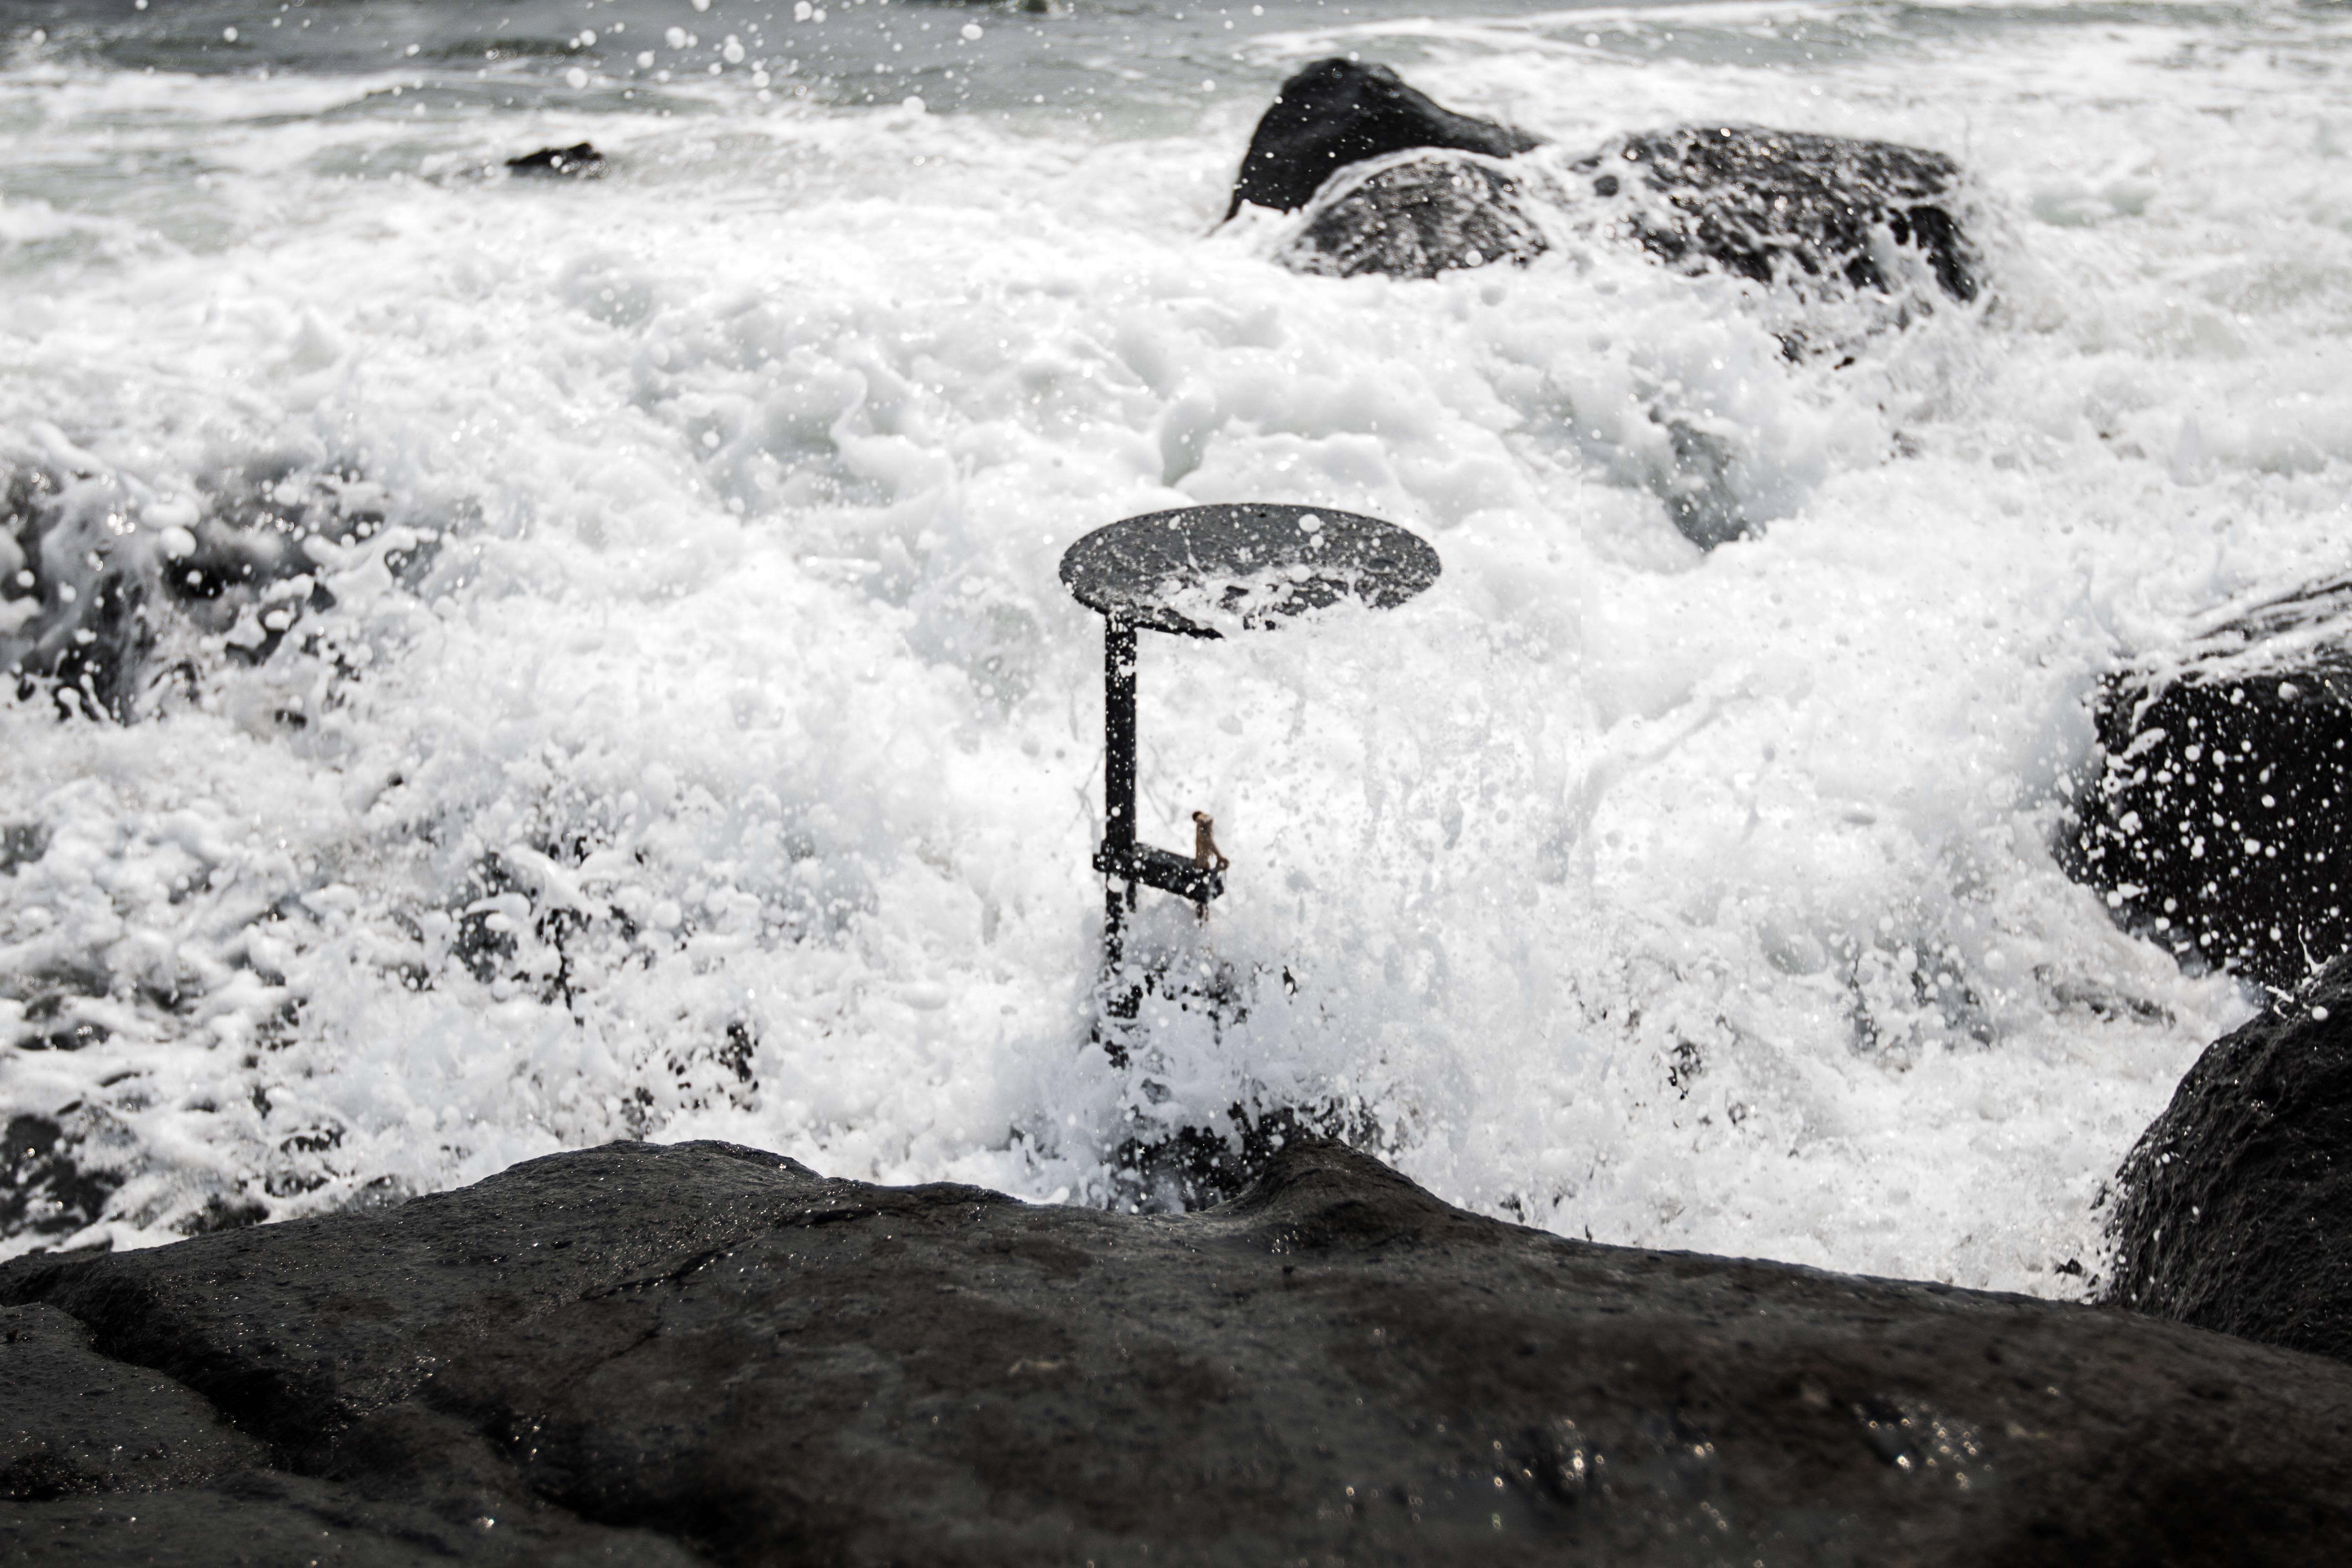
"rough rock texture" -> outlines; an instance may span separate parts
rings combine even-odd
[[[2315,585],[2229,620],[2179,651],[2138,661],[2105,679],[2095,700],[2100,751],[2097,774],[2078,795],[2074,824],[2058,847],[2070,875],[2105,893],[2117,918],[2195,965],[2226,967],[2274,989],[2292,990],[2321,964],[2352,949],[2352,577]]]
[[[357,1486],[299,1473],[274,1462],[268,1442],[224,1418],[220,1406],[165,1374],[95,1352],[83,1325],[52,1306],[0,1307],[0,1556],[11,1563],[120,1564],[411,1564],[427,1561],[643,1563],[661,1568],[697,1561],[675,1543],[643,1531],[597,1529],[562,1510],[530,1505],[467,1520],[446,1480],[404,1486],[397,1454]],[[459,1432],[436,1468],[462,1474],[470,1458]]]
[[[1317,201],[1309,219],[1276,258],[1300,273],[1341,277],[1375,273],[1400,279],[1427,279],[1447,269],[1472,268],[1507,260],[1524,266],[1549,247],[1521,180],[1477,155],[1446,152],[1412,152],[1342,178]]]
[[[1568,166],[1573,184],[1563,191],[1540,172],[1508,173],[1496,163],[1539,144],[1510,128],[1451,113],[1407,85],[1389,68],[1329,58],[1308,67],[1286,82],[1261,121],[1244,157],[1228,218],[1245,202],[1281,210],[1311,209],[1302,227],[1284,242],[1276,258],[1297,270],[1348,277],[1367,271],[1413,279],[1507,258],[1523,264],[1549,247],[1538,213],[1548,206],[1563,226],[1624,237],[1677,268],[1726,270],[1815,301],[1881,295],[1921,310],[1937,294],[1966,302],[1978,295],[1979,261],[1960,224],[1961,173],[1944,154],[1884,142],[1738,125],[1691,126],[1622,136]],[[1349,166],[1382,160],[1369,175]]]
[[[2149,1314],[2352,1362],[2352,960],[2331,966],[2310,990],[2211,1046],[2183,1080],[2169,1106],[2144,1135],[2121,1172],[2122,1198],[2111,1228],[2118,1246],[2109,1300]]]
[[[398,1207],[218,1234],[148,1253],[23,1258],[0,1270],[5,1550],[47,1562],[499,1561],[763,1563],[1411,1563],[2137,1564],[2340,1563],[2352,1546],[2352,1368],[2117,1312],[1754,1263],[1581,1245],[1454,1211],[1370,1160],[1328,1143],[1286,1149],[1244,1199],[1205,1214],[1141,1217],[1022,1205],[980,1189],[827,1182],[773,1154],[707,1143],[616,1146],[529,1163],[477,1186]]]
[[[1454,149],[1505,158],[1539,145],[1538,139],[1509,127],[1449,110],[1406,83],[1389,68],[1333,58],[1312,62],[1286,81],[1259,121],[1244,156],[1226,216],[1232,218],[1244,203],[1285,212],[1303,207],[1337,171],[1348,164],[1417,147]]]
[[[1573,164],[1613,224],[1663,260],[1685,268],[1710,267],[1811,294],[1841,297],[1858,290],[1896,293],[1900,253],[1907,249],[1926,263],[1941,292],[1963,302],[1976,298],[1979,265],[1952,208],[1961,179],[1958,165],[1941,153],[1890,143],[1733,124],[1683,127],[1622,137]]]

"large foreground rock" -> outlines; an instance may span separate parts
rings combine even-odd
[[[2352,1362],[2352,961],[2338,962],[2301,997],[2281,1004],[2207,1049],[2120,1173],[2122,1196],[2114,1225],[2118,1249],[2110,1298],[2142,1312]]]
[[[2106,678],[2094,700],[2100,754],[2058,848],[2070,874],[2104,893],[2117,918],[2197,968],[2225,967],[2278,991],[2292,990],[2326,962],[2352,950],[2352,576],[2314,584],[2231,617],[2186,645],[2138,659]]]
[[[1329,1145],[1292,1146],[1242,1200],[1205,1214],[1146,1217],[1024,1205],[971,1187],[889,1189],[822,1179],[772,1154],[711,1144],[614,1147],[529,1163],[479,1185],[394,1208],[210,1236],[150,1253],[21,1260],[0,1272],[6,1548],[40,1562],[584,1562],[835,1564],[1246,1563],[2340,1563],[2352,1550],[2352,1368],[2111,1310],[1567,1241],[1454,1211],[1373,1162]]]

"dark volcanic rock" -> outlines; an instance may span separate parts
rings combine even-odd
[[[2109,1299],[2146,1313],[2352,1362],[2352,960],[2333,965],[2312,988],[2211,1046],[2183,1080],[2168,1108],[2147,1130],[2120,1173],[2123,1195],[2112,1227],[2118,1247]]]
[[[583,142],[568,147],[542,149],[506,161],[506,167],[517,174],[549,176],[583,176],[602,174],[606,161],[604,155],[590,143]]]
[[[1685,268],[1710,267],[1808,293],[1895,292],[1900,285],[1888,272],[1902,250],[1913,251],[1924,261],[1942,292],[1963,302],[1976,298],[1979,265],[1952,211],[1961,177],[1958,166],[1941,153],[1891,143],[1738,125],[1708,125],[1639,133],[1622,138],[1573,164],[1615,225],[1661,259]]]
[[[479,1490],[464,1498],[447,1478],[463,1476],[479,1440],[459,1430],[433,1435],[449,1445],[422,1485],[404,1485],[395,1459],[355,1487],[275,1466],[267,1444],[229,1420],[216,1404],[166,1375],[93,1352],[85,1326],[55,1307],[35,1304],[0,1309],[0,1545],[10,1562],[184,1564],[320,1563],[390,1565],[455,1560],[484,1563],[606,1561],[683,1567],[696,1560],[669,1541],[641,1531],[598,1529],[564,1511]],[[463,1508],[478,1500],[485,1510],[466,1518]]]
[[[1373,273],[1402,279],[1427,279],[1452,268],[1473,268],[1507,259],[1522,266],[1549,247],[1520,181],[1486,160],[1455,153],[1412,153],[1370,169],[1318,200],[1310,219],[1276,258],[1300,272],[1339,277]]]
[[[326,1530],[357,1561],[707,1561],[729,1563],[1700,1563],[2082,1564],[2338,1563],[2352,1542],[2352,1368],[2116,1312],[1752,1263],[1581,1245],[1454,1211],[1368,1159],[1326,1143],[1285,1150],[1242,1200],[1205,1214],[1141,1217],[1022,1205],[971,1187],[866,1187],[732,1145],[620,1146],[531,1162],[475,1187],[378,1213],[294,1221],[128,1255],[25,1258],[0,1270],[0,1295],[33,1351],[10,1355],[7,1547],[57,1563],[113,1563],[154,1546],[215,1562],[242,1538],[273,1562],[277,1530]]]
[[[1538,145],[1538,140],[1512,128],[1448,110],[1404,82],[1390,68],[1330,58],[1309,64],[1286,81],[1259,122],[1245,153],[1226,216],[1232,219],[1244,203],[1289,212],[1302,206],[1344,165],[1413,148],[1446,148],[1506,158]]]
[[[1885,142],[1738,125],[1692,126],[1626,135],[1569,164],[1565,189],[1538,171],[1506,171],[1498,162],[1539,145],[1522,132],[1445,111],[1383,67],[1318,61],[1286,83],[1246,152],[1228,218],[1245,202],[1283,210],[1311,209],[1276,258],[1297,270],[1349,277],[1366,271],[1412,279],[1507,258],[1523,264],[1549,247],[1539,212],[1573,229],[1622,237],[1682,270],[1719,269],[1817,300],[1880,294],[1929,309],[1927,295],[1969,301],[1979,294],[1980,263],[1959,221],[1963,183],[1958,165],[1941,153]],[[1370,174],[1349,167],[1379,159]]]
[[[2117,918],[2196,965],[2227,967],[2263,985],[2287,991],[2352,945],[2347,884],[2352,862],[2352,577],[2315,585],[2229,621],[2179,651],[2141,660],[2105,679],[2095,698],[2099,771],[2078,794],[2074,822],[2058,845],[2069,874],[2105,893]]]

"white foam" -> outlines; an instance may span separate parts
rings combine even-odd
[[[1564,138],[1707,116],[1893,137],[1966,155],[2000,214],[1991,302],[1873,342],[1853,366],[1790,365],[1748,292],[1590,248],[1433,283],[1297,279],[1264,262],[1265,227],[1211,238],[1250,112],[1227,91],[1201,135],[1121,139],[1078,121],[744,107],[675,121],[586,110],[403,128],[331,115],[351,81],[224,84],[23,65],[0,81],[1,157],[39,152],[47,184],[0,210],[0,268],[37,279],[46,305],[7,317],[0,437],[30,455],[40,421],[89,456],[132,537],[171,554],[192,498],[225,474],[350,464],[386,498],[387,531],[316,561],[325,646],[244,668],[194,632],[202,700],[131,729],[55,721],[38,696],[1,713],[0,798],[48,845],[0,885],[0,1022],[29,1040],[64,1018],[110,1032],[81,1049],[9,1053],[0,1102],[65,1121],[128,1177],[106,1224],[119,1243],[163,1239],[216,1194],[253,1194],[275,1215],[473,1179],[521,1156],[623,1136],[730,1136],[854,1177],[975,1179],[1041,1198],[1097,1185],[1124,1085],[1085,1044],[1099,882],[1085,868],[1100,794],[1097,626],[1055,579],[1060,550],[1105,521],[1190,500],[1287,500],[1394,518],[1433,540],[1447,574],[1411,607],[1216,645],[1145,639],[1144,827],[1174,846],[1192,808],[1214,814],[1234,889],[1201,938],[1181,908],[1153,916],[1158,939],[1295,981],[1221,1046],[1169,1031],[1174,1107],[1214,1116],[1242,1082],[1361,1097],[1398,1164],[1449,1198],[1568,1232],[2064,1295],[2096,1255],[2099,1186],[2200,1047],[2246,1013],[2226,980],[2186,980],[2058,874],[2044,846],[2094,672],[2239,593],[2340,560],[2347,442],[2342,85],[2305,72],[2346,25],[2309,8],[2249,16],[1987,16],[1801,57],[1586,48],[1588,23],[1427,26],[1416,81]],[[1769,531],[1701,559],[1656,498],[1672,455],[1654,409],[1707,423],[1735,452],[1727,481]],[[478,178],[498,155],[589,135],[618,160],[590,186]],[[212,187],[98,177],[110,159],[174,147],[210,171]],[[468,922],[503,921],[515,951],[485,984],[449,954]],[[85,230],[105,241],[68,268],[27,255]],[[494,854],[511,885],[466,882]]]

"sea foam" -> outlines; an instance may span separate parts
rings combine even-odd
[[[570,54],[356,75],[154,73],[21,41],[0,83],[0,449],[47,586],[150,584],[127,722],[59,712],[39,681],[0,713],[2,1105],[113,1188],[88,1229],[40,1206],[3,1247],[162,1241],[193,1227],[393,1199],[606,1138],[730,1137],[866,1180],[974,1180],[1042,1200],[1099,1200],[1138,1087],[1088,1042],[1099,916],[1100,625],[1059,587],[1060,551],[1107,521],[1197,500],[1289,500],[1390,517],[1433,541],[1446,575],[1405,609],[1210,645],[1146,637],[1140,674],[1144,836],[1181,847],[1192,809],[1214,815],[1233,889],[1203,927],[1181,905],[1146,911],[1151,941],[1254,983],[1248,1019],[1219,1037],[1168,1020],[1153,1113],[1214,1121],[1241,1097],[1346,1104],[1376,1150],[1449,1199],[1575,1235],[2068,1295],[2097,1267],[2103,1184],[2191,1058],[2251,1005],[2225,976],[2187,977],[2059,874],[2048,841],[2091,737],[2082,703],[2100,669],[2176,639],[2230,598],[2340,566],[2352,434],[2345,20],[2321,8],[2187,12],[1681,6],[1302,27],[1268,16],[1204,68],[1156,57],[1133,111],[1097,118],[1121,64],[1006,66],[971,108],[927,78],[924,106],[750,88],[745,67],[656,89],[626,63],[670,7],[637,10],[589,90],[561,87]],[[1568,155],[1618,131],[1716,116],[1916,142],[1959,157],[1988,204],[1988,293],[1830,359],[1790,362],[1754,285],[1673,275],[1598,241],[1427,283],[1291,276],[1265,225],[1211,232],[1252,117],[1283,70],[1332,49],[1390,59],[1445,102],[1543,132]],[[1716,474],[1759,534],[1702,556],[1670,523],[1677,419],[1719,443]],[[179,536],[273,529],[297,554],[201,602],[169,594]],[[507,180],[503,157],[591,138],[614,160],[593,185]],[[71,620],[52,596],[0,636]]]

